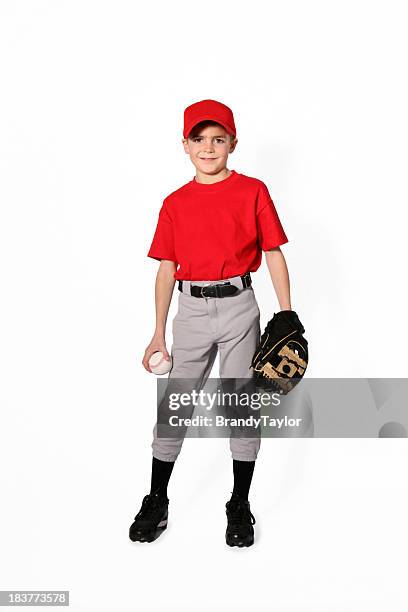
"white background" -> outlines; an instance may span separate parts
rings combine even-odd
[[[255,545],[248,550],[230,549],[224,544],[225,505],[232,489],[232,469],[227,440],[187,440],[170,482],[170,521],[168,531],[153,544],[144,546],[128,541],[128,528],[150,484],[151,438],[155,412],[155,381],[140,364],[154,328],[154,284],[158,263],[146,257],[163,197],[192,178],[194,169],[181,146],[183,107],[205,97],[221,100],[234,110],[239,142],[227,166],[266,182],[290,242],[282,247],[291,277],[292,304],[305,326],[310,345],[309,377],[406,377],[406,275],[407,139],[406,20],[404,2],[235,2],[25,1],[0,1],[0,71],[1,442],[0,589],[70,589],[72,610],[199,610],[277,610],[281,611],[406,610],[406,468],[408,455],[406,440],[266,440],[260,452],[250,496],[251,508],[257,519]],[[253,278],[264,326],[279,306],[264,262]],[[173,299],[169,322],[176,313]]]

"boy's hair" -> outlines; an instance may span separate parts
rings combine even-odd
[[[190,139],[191,139],[198,136],[200,131],[206,127],[213,126],[218,126],[222,128],[222,129],[226,131],[224,127],[218,123],[214,121],[210,120],[204,120],[195,125],[192,129],[188,137]],[[230,142],[234,142],[235,138],[234,134],[229,134],[230,140]]]

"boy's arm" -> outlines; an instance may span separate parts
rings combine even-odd
[[[165,338],[166,323],[175,283],[174,274],[177,268],[175,261],[166,260],[162,260],[160,264],[156,279],[155,290],[156,323],[155,335]]]
[[[266,261],[272,281],[276,294],[281,310],[292,310],[290,296],[290,284],[288,270],[284,256],[279,246],[265,252]]]
[[[167,260],[161,260],[155,283],[155,298],[156,324],[153,338],[146,349],[142,363],[146,370],[151,372],[148,362],[152,354],[156,351],[162,351],[166,359],[170,359],[165,342],[165,334],[167,318],[173,292],[175,283],[174,274],[177,268],[177,264],[173,261]]]

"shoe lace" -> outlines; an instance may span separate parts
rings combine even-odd
[[[135,518],[140,519],[150,520],[155,518],[160,507],[160,502],[157,496],[149,494],[144,497],[141,508],[139,512]]]
[[[244,500],[239,499],[229,502],[228,509],[228,517],[230,525],[237,525],[242,523],[243,519],[248,519],[253,526],[256,521],[248,506]]]

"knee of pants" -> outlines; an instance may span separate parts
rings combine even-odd
[[[164,438],[158,437],[157,432],[157,422],[154,427],[153,434],[153,440],[151,445],[153,452],[153,456],[160,460],[164,461],[168,461],[175,462],[181,450],[184,438]]]
[[[238,438],[230,437],[230,449],[232,458],[236,460],[245,461],[255,461],[257,458],[259,452],[261,441],[260,437],[248,438]]]

